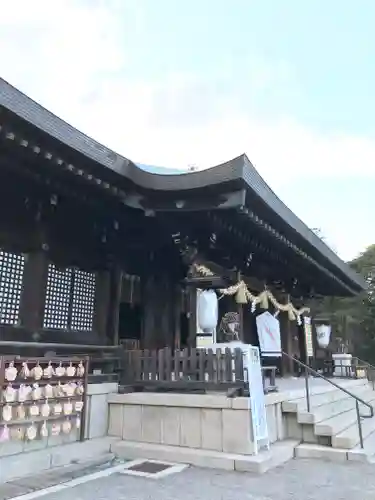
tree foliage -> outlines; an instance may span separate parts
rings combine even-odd
[[[364,277],[368,286],[366,291],[353,298],[337,298],[339,297],[326,298],[317,306],[316,311],[318,315],[328,318],[332,325],[333,334],[336,338],[340,338],[349,345],[352,353],[366,361],[375,365],[375,244],[370,246],[349,264],[353,269]]]

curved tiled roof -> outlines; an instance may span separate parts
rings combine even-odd
[[[363,279],[344,262],[311,230],[279,199],[259,174],[255,168],[244,154],[223,164],[205,170],[190,172],[170,171],[166,172],[162,167],[154,167],[135,163],[104,146],[79,131],[50,112],[2,79],[0,79],[0,105],[75,151],[118,174],[127,178],[139,186],[151,190],[169,191],[190,190],[221,184],[231,181],[242,181],[250,193],[261,199],[263,203],[280,221],[283,225],[293,232],[309,246],[313,252],[317,252],[352,283],[356,289],[364,289],[366,285]]]

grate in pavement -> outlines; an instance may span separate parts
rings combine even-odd
[[[145,477],[157,479],[176,473],[181,472],[188,466],[185,464],[176,464],[154,460],[142,459],[137,459],[139,460],[134,460],[124,465],[124,469],[120,473],[129,475]]]
[[[127,470],[132,471],[141,472],[147,474],[156,474],[161,472],[173,466],[170,464],[166,464],[157,462],[149,461],[145,461],[141,463],[133,465],[127,468]]]

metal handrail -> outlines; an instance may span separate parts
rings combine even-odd
[[[375,366],[368,362],[364,360],[363,360],[357,356],[353,356],[352,359],[352,360],[356,360],[358,361],[360,365],[364,365],[371,368],[371,369],[375,370]]]
[[[351,361],[355,360],[358,362],[353,365],[357,367],[362,365],[366,370],[368,382],[369,380],[372,384],[372,387],[375,392],[375,379],[374,375],[375,371],[375,366],[368,362],[364,360],[363,360],[357,356],[353,356]],[[371,373],[371,377],[369,377],[369,370],[370,370],[374,373]]]
[[[309,366],[299,360],[293,356],[281,351],[282,355],[294,361],[300,366],[304,368],[305,374],[306,399],[307,403],[307,411],[310,412],[311,406],[310,398],[309,377],[309,373],[324,380],[354,399],[356,403],[356,409],[357,421],[360,443],[361,448],[364,449],[363,436],[361,422],[361,418],[372,418],[374,415],[374,410],[373,406],[351,392],[334,382],[330,379],[321,374]],[[360,415],[359,408],[359,402],[370,409],[370,415]]]

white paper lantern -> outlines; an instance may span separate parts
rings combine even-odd
[[[323,325],[317,325],[316,328],[317,340],[320,348],[327,348],[330,342],[331,330],[331,326],[322,324]]]
[[[216,293],[212,290],[205,290],[197,295],[197,323],[200,329],[205,333],[209,333],[214,332],[217,326],[218,320],[218,299]]]

